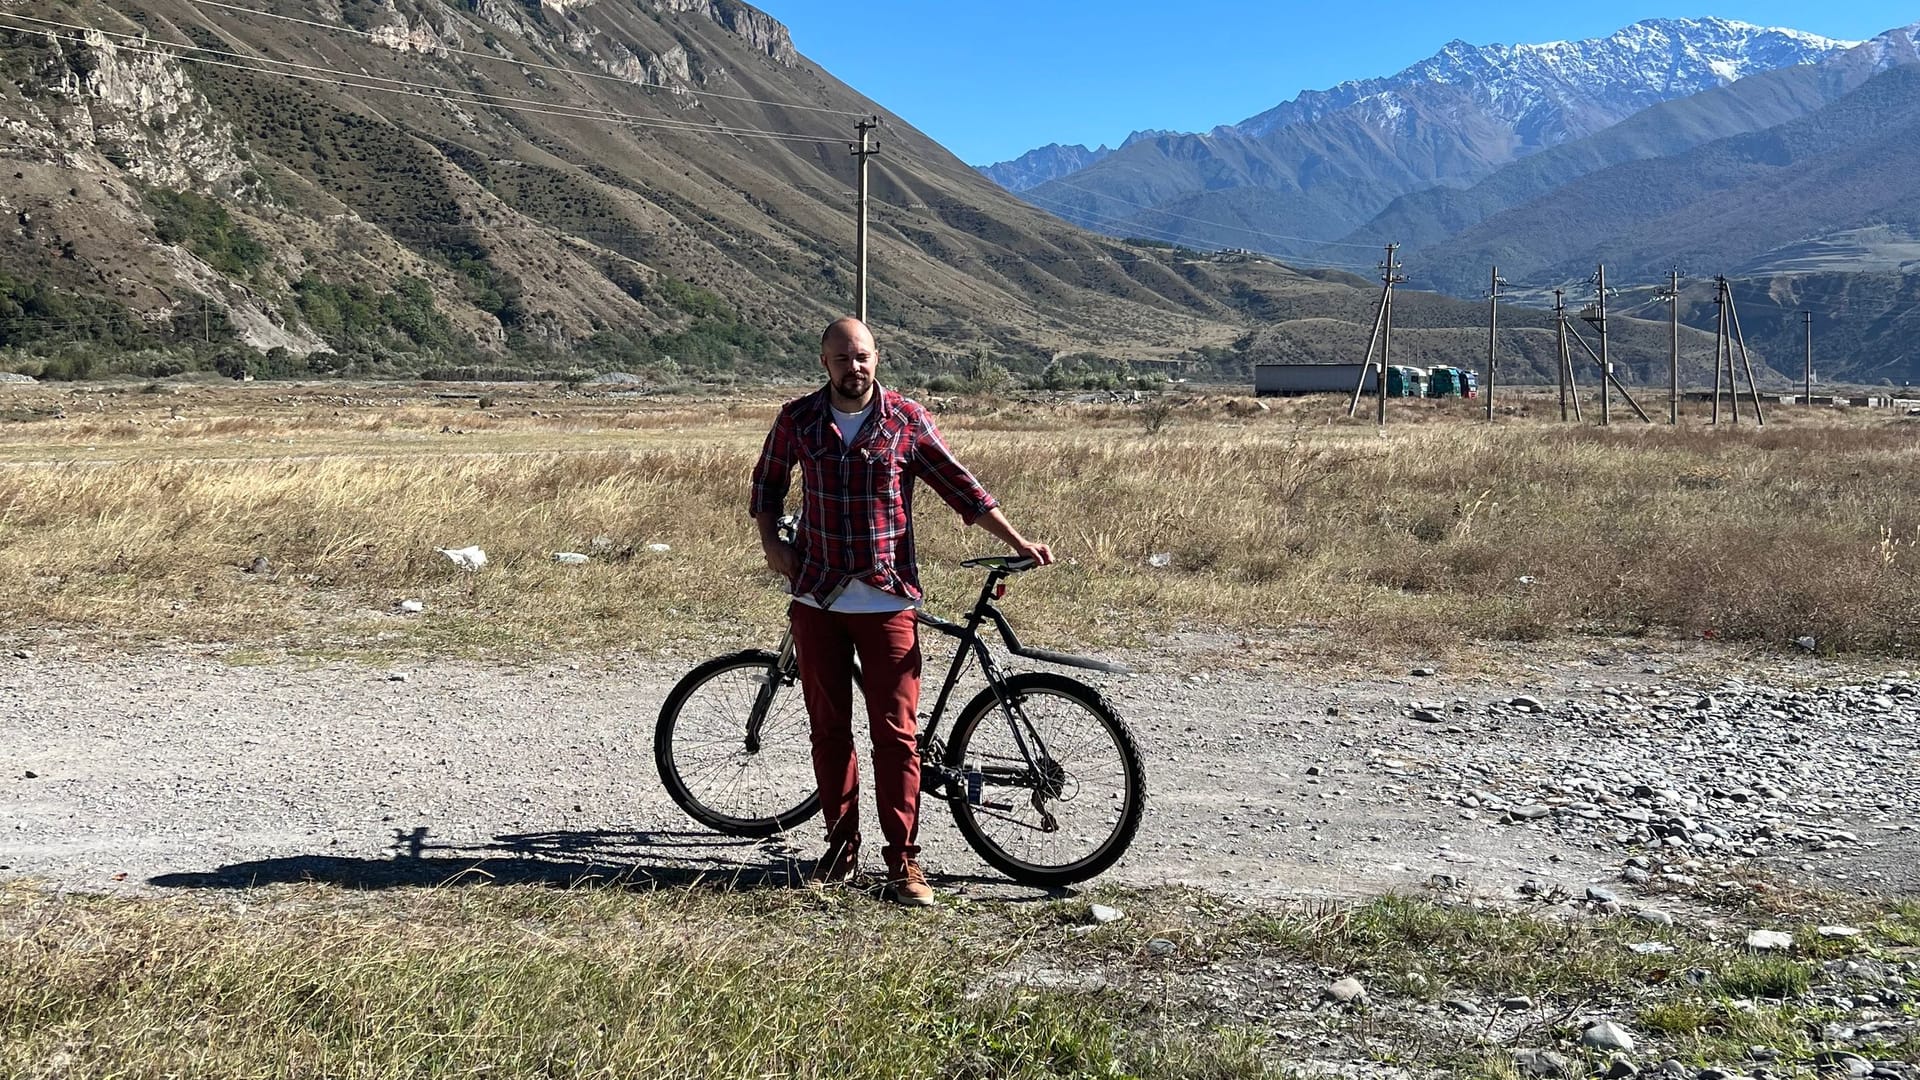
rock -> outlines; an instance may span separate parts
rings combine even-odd
[[[1601,1075],[1606,1080],[1622,1080],[1639,1075],[1640,1069],[1624,1054],[1617,1053],[1612,1056],[1606,1069]]]
[[[1750,932],[1746,940],[1746,947],[1756,951],[1776,951],[1792,949],[1793,939],[1791,933],[1761,929]]]
[[[584,564],[590,561],[589,555],[576,552],[563,551],[550,553],[553,562],[565,565],[575,565]]]
[[[34,779],[39,778],[39,773],[29,769],[24,771],[23,778],[28,779]]]
[[[252,559],[245,572],[258,575],[266,575],[273,573],[273,567],[270,561],[264,556],[257,556]]]
[[[1124,913],[1119,909],[1099,904],[1095,904],[1090,907],[1089,912],[1091,919],[1097,924],[1107,924],[1119,921],[1124,918]]]
[[[1533,713],[1543,712],[1545,707],[1541,700],[1530,695],[1519,695],[1509,699],[1509,705]]]
[[[1149,566],[1155,568],[1168,568],[1172,562],[1172,557],[1170,552],[1151,553],[1146,560]]]
[[[1858,1054],[1842,1050],[1824,1049],[1815,1054],[1813,1063],[1817,1069],[1840,1071],[1851,1077],[1866,1077],[1873,1073],[1875,1066],[1870,1060]]]
[[[1552,813],[1551,808],[1545,804],[1534,803],[1517,807],[1508,811],[1508,816],[1514,820],[1536,820],[1547,817]]]
[[[1177,946],[1170,940],[1163,938],[1153,938],[1147,942],[1148,951],[1157,956],[1172,956],[1177,950]]]
[[[1446,717],[1431,708],[1417,708],[1412,711],[1412,718],[1419,722],[1430,723],[1443,723]]]
[[[13,658],[21,660],[28,660],[32,658],[32,654],[29,650],[23,649],[17,649],[12,654]]]
[[[1554,1051],[1527,1049],[1515,1051],[1515,1066],[1520,1075],[1547,1080],[1555,1080],[1574,1076],[1573,1064],[1566,1057]]]
[[[1534,1008],[1534,1003],[1531,998],[1523,995],[1518,995],[1503,999],[1500,1003],[1500,1009],[1507,1011],[1526,1011]]]
[[[1417,677],[1434,677],[1437,673],[1436,669],[1429,667],[1417,667],[1410,670],[1410,675]]]
[[[387,674],[387,681],[394,682],[407,682],[409,677],[406,672],[395,671]]]
[[[1651,880],[1651,874],[1646,870],[1635,867],[1626,867],[1621,873],[1621,879],[1629,884],[1642,885],[1648,884]]]
[[[1366,995],[1364,987],[1359,978],[1347,977],[1334,982],[1323,990],[1322,998],[1342,1004],[1357,1004],[1365,1001]]]
[[[1628,948],[1634,953],[1644,955],[1664,954],[1674,952],[1674,947],[1662,942],[1641,942],[1639,943],[1629,943]]]
[[[671,551],[670,544],[655,542],[646,545],[646,550],[655,553],[666,553]]]
[[[1619,897],[1611,891],[1595,886],[1589,886],[1586,890],[1586,899],[1591,902],[1603,904],[1615,904],[1619,903]]]
[[[424,612],[425,606],[423,601],[416,599],[403,599],[398,603],[398,608],[402,613],[415,614]]]
[[[1816,931],[1818,935],[1824,938],[1853,938],[1861,935],[1862,931],[1857,928],[1841,925],[1819,926]]]
[[[1672,915],[1662,910],[1654,908],[1642,907],[1634,911],[1634,917],[1642,921],[1661,926],[1671,926],[1675,923]]]
[[[1442,1007],[1451,1012],[1470,1016],[1480,1014],[1480,1007],[1470,1000],[1462,998],[1450,998],[1442,1001]]]
[[[1583,1046],[1604,1051],[1632,1052],[1635,1044],[1631,1034],[1625,1029],[1611,1021],[1602,1020],[1588,1026],[1582,1033],[1580,1041]]]

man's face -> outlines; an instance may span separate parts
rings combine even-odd
[[[822,362],[830,383],[840,397],[854,401],[864,400],[873,387],[879,356],[870,332],[863,325],[847,324],[835,328],[822,352]]]

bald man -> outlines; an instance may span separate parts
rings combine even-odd
[[[767,564],[788,580],[793,598],[789,611],[803,691],[810,718],[813,759],[827,830],[827,848],[809,876],[810,885],[845,881],[859,865],[858,765],[852,734],[852,670],[858,655],[871,735],[878,818],[886,841],[887,897],[906,906],[931,906],[934,898],[918,860],[917,819],[920,783],[915,738],[922,660],[914,611],[921,601],[910,513],[916,481],[926,483],[970,525],[978,523],[1021,556],[1051,563],[1049,546],[1028,541],[1010,524],[995,500],[952,455],[924,407],[876,383],[880,355],[867,325],[844,317],[827,326],[820,347],[826,385],[785,405],[777,417],[753,473],[751,505]],[[802,471],[803,489],[796,544],[788,545],[777,534],[794,466]]]

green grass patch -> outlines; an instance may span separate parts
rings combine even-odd
[[[1804,995],[1811,986],[1811,970],[1804,964],[1790,959],[1777,957],[1742,957],[1729,962],[1719,973],[1717,983],[1726,994],[1740,998],[1792,999]]]

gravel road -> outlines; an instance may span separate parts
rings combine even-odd
[[[1509,894],[1665,877],[1685,883],[1743,864],[1874,891],[1920,892],[1920,688],[1911,677],[1803,660],[1754,665],[1692,652],[1679,664],[1628,645],[1547,661],[1514,649],[1497,676],[1479,672],[1327,677],[1296,662],[1254,662],[1226,646],[1205,669],[1176,649],[1137,658],[1142,674],[1097,679],[1133,727],[1149,761],[1150,812],[1129,855],[1106,879],[1136,885],[1191,883],[1257,900],[1351,897],[1434,883]],[[118,655],[46,643],[0,652],[0,875],[94,891],[224,887],[312,878],[368,887],[482,875],[493,880],[562,882],[626,872],[677,881],[694,872],[784,874],[816,847],[813,831],[761,845],[714,837],[684,817],[660,789],[649,754],[653,715],[693,656],[523,667],[423,660],[382,668],[351,662],[242,665],[171,649]],[[942,811],[922,824],[927,862],[942,888],[981,895],[1021,895],[976,860]]]

